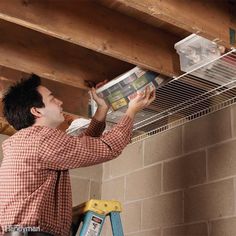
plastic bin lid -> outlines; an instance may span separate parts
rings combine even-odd
[[[131,74],[136,72],[139,69],[141,69],[137,66],[135,67],[129,71],[113,79],[106,84],[96,90],[96,93],[100,93],[114,85],[119,82],[126,78]]]
[[[192,34],[182,40],[176,43],[174,46],[175,49],[181,45],[181,44],[186,43],[186,42],[191,40],[195,38],[196,39],[202,38],[202,39],[206,40],[206,39],[200,36],[195,34]]]

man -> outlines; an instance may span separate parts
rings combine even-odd
[[[119,155],[126,145],[130,142],[133,120],[136,113],[150,104],[155,98],[155,92],[151,92],[147,89],[142,93],[137,95],[130,103],[125,115],[115,127],[111,130],[102,135],[105,127],[105,119],[109,108],[103,100],[97,96],[94,87],[91,91],[92,97],[96,101],[98,108],[89,126],[85,132],[78,137],[70,136],[56,128],[64,121],[62,102],[53,96],[50,90],[41,85],[40,78],[34,74],[29,79],[23,80],[10,88],[3,98],[4,110],[4,115],[8,121],[18,132],[3,142],[3,159],[0,170],[0,225],[1,231],[0,235],[25,235],[25,234],[18,231],[30,231],[27,235],[32,236],[40,235],[69,236],[72,219],[72,198],[69,174],[68,170],[75,168],[88,166],[104,162],[113,159]]]

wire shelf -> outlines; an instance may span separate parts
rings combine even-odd
[[[151,136],[186,123],[203,116],[217,111],[236,103],[236,49],[232,49],[232,50],[215,60],[209,62],[202,66],[171,80],[171,81],[156,90],[156,99],[149,107],[138,113],[135,119],[134,124],[132,143],[143,140]],[[111,124],[116,124],[125,111],[126,110],[124,109],[108,114],[107,121]]]

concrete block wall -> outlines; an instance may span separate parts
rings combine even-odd
[[[102,170],[103,168],[101,163],[100,165],[96,165],[94,166],[81,168],[70,170],[72,193],[73,206],[79,205],[79,204],[89,200],[90,199],[101,199],[101,188],[102,174]]]
[[[125,235],[131,236],[236,236],[236,105],[206,116],[171,130],[158,134],[138,143],[128,146],[119,158],[103,164],[102,199],[116,199],[122,202],[124,210],[122,216]],[[110,227],[107,223],[102,236],[112,236]]]

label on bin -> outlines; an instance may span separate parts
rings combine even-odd
[[[112,108],[115,110],[116,110],[122,107],[127,105],[128,104],[126,100],[124,99],[126,98],[123,98],[111,104]]]
[[[142,69],[138,67],[131,70],[110,82],[105,85],[97,90],[97,94],[101,97],[103,97],[107,103],[112,106],[110,107],[115,111],[128,105],[128,102],[133,99],[137,95],[137,91],[141,91],[148,86],[151,88],[151,91],[159,86],[165,80],[158,73]]]
[[[116,91],[112,93],[107,97],[107,98],[110,103],[112,103],[122,98],[123,98],[123,93],[122,95],[121,91]]]
[[[132,83],[135,89],[137,90],[143,87],[144,85],[148,83],[148,80],[143,76],[137,79]]]

